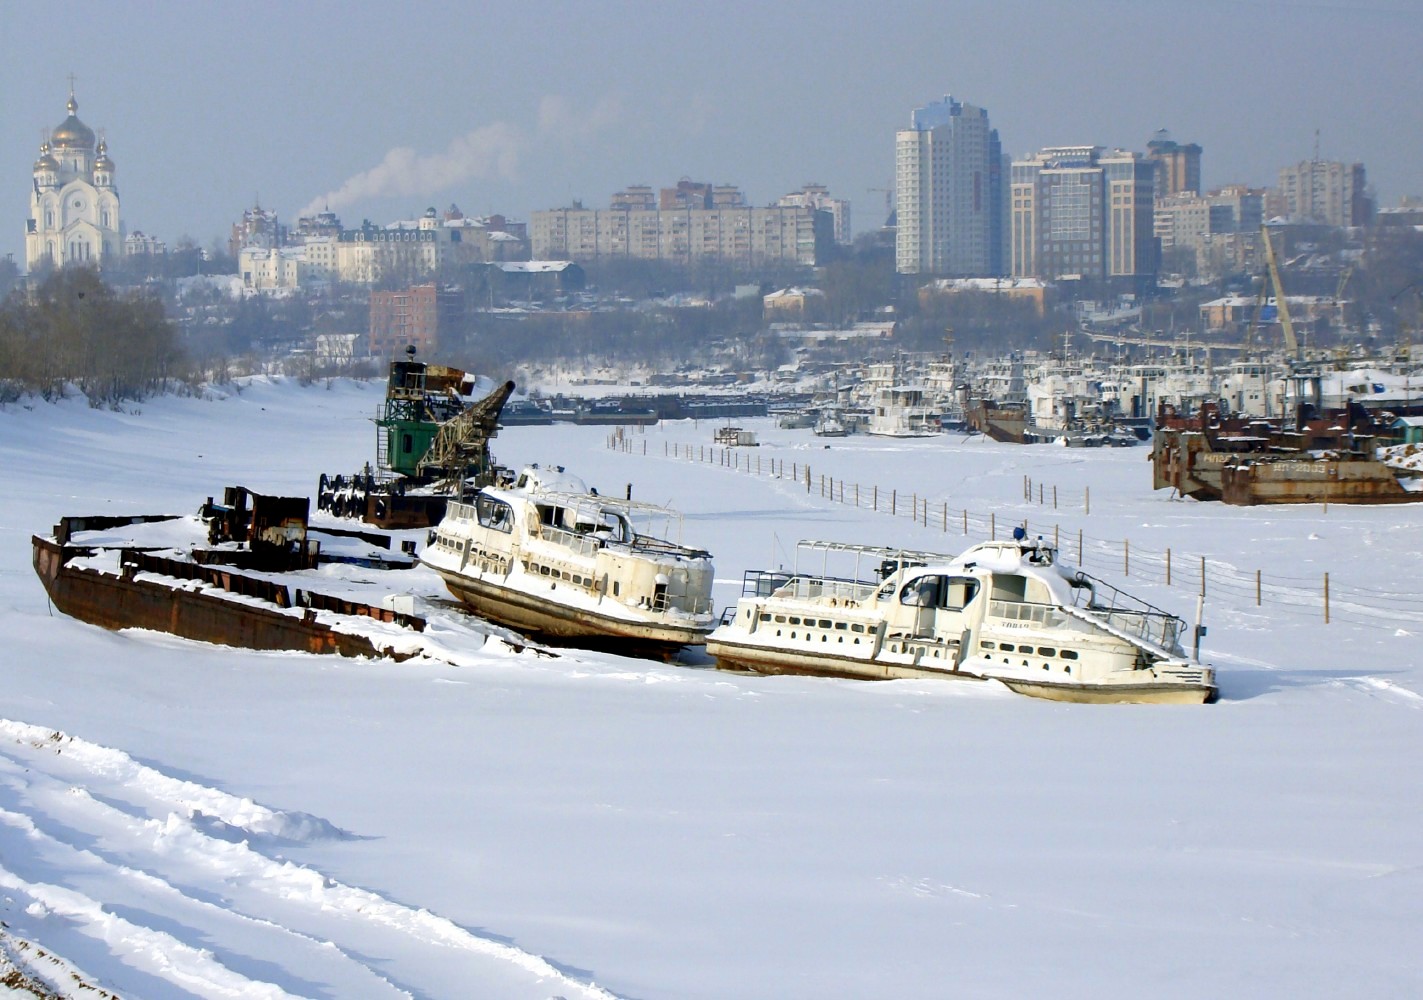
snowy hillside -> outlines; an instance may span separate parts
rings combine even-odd
[[[156,399],[117,413],[75,402],[0,410],[0,900],[0,982],[28,977],[62,995],[145,997],[629,998],[1410,996],[1422,993],[1423,794],[1414,759],[1423,743],[1423,506],[1238,509],[1152,493],[1146,449],[1083,450],[960,439],[827,441],[753,420],[762,447],[712,452],[712,424],[670,423],[611,442],[609,428],[510,427],[493,444],[500,461],[561,463],[604,492],[674,505],[686,514],[683,540],[715,554],[718,607],[736,599],[743,570],[789,562],[801,536],[951,550],[1018,524],[1059,541],[1065,558],[1191,620],[1205,573],[1203,657],[1217,666],[1222,700],[1214,706],[1078,706],[1030,700],[994,684],[762,678],[585,652],[486,645],[455,664],[415,660],[400,664],[216,648],[144,632],[110,633],[52,612],[30,565],[30,539],[67,514],[189,512],[230,484],[272,494],[311,494],[319,472],[353,471],[372,458],[379,383],[258,383],[208,399]]]

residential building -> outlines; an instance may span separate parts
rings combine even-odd
[[[1003,250],[1006,192],[1003,155],[997,131],[991,128],[986,110],[947,97],[912,111],[910,128],[896,132],[896,268],[899,273],[956,276],[992,276],[1004,273],[1006,261]]]
[[[1202,147],[1195,143],[1179,144],[1173,140],[1167,130],[1161,129],[1156,132],[1148,143],[1146,157],[1154,166],[1154,183],[1155,197],[1159,199],[1184,193],[1199,194],[1201,190],[1201,174],[1200,170]]]
[[[245,288],[259,292],[268,292],[280,289],[296,289],[306,282],[306,258],[305,247],[266,247],[253,245],[244,247],[237,254],[238,272]]]
[[[124,244],[124,256],[161,256],[167,253],[166,244],[162,241],[146,234],[139,230],[136,230],[125,237]]]
[[[1051,280],[1116,279],[1136,290],[1154,282],[1159,254],[1154,231],[1153,199],[1155,180],[1155,164],[1136,153],[1093,146],[1050,147],[1012,164],[1011,253],[1013,275]]]
[[[768,264],[815,265],[833,241],[832,214],[806,205],[751,207],[737,188],[727,185],[716,186],[684,180],[675,187],[660,190],[656,208],[649,208],[651,189],[639,185],[614,195],[610,209],[588,209],[576,202],[572,207],[532,213],[529,230],[532,254],[535,259],[566,259],[588,262],[611,258],[657,260],[683,265],[717,263],[749,268]]]
[[[253,208],[245,210],[241,219],[233,224],[228,242],[228,253],[236,259],[245,247],[273,249],[288,245],[288,233],[286,227],[280,225],[275,211],[265,210],[257,202]]]
[[[1366,189],[1366,172],[1363,164],[1312,159],[1280,170],[1278,187],[1271,195],[1267,208],[1269,217],[1283,216],[1294,220],[1320,222],[1332,226],[1362,226],[1372,221],[1373,201]]]
[[[799,191],[782,196],[776,203],[778,207],[809,207],[816,210],[828,212],[832,220],[834,241],[840,245],[850,245],[853,240],[850,219],[850,201],[831,197],[827,188],[821,184],[808,183]]]
[[[26,267],[31,271],[45,263],[58,267],[66,263],[99,264],[109,257],[119,257],[124,250],[114,163],[109,157],[105,138],[96,139],[95,132],[76,117],[78,107],[72,88],[67,103],[67,117],[40,146],[40,156],[34,165],[29,214],[26,225]]]
[[[1243,185],[1231,185],[1204,195],[1181,193],[1156,199],[1154,229],[1168,270],[1205,277],[1213,277],[1240,270],[1253,261],[1260,246],[1258,235],[1263,221],[1264,191]]]
[[[1036,278],[996,278],[951,278],[939,279],[921,287],[918,292],[920,304],[925,306],[936,296],[948,296],[966,293],[977,293],[993,295],[1004,300],[1030,302],[1039,317],[1045,313],[1046,283]]]
[[[372,291],[369,305],[369,353],[374,356],[394,357],[413,344],[421,355],[432,355],[438,347],[442,332],[448,333],[458,321],[463,311],[463,298],[457,291],[438,288],[433,282],[392,291]]]

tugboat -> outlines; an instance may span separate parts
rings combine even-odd
[[[481,488],[471,503],[451,503],[420,559],[443,579],[450,592],[476,614],[538,637],[667,657],[685,645],[700,645],[715,624],[711,601],[713,567],[710,553],[640,532],[635,525],[656,519],[679,520],[678,514],[665,508],[601,495],[561,468],[534,467],[525,468],[514,483]]]
[[[1019,693],[1058,701],[1083,702],[1211,703],[1218,697],[1213,669],[1181,649],[1184,621],[1060,562],[1056,548],[1041,540],[1029,541],[1018,528],[1014,540],[981,542],[957,556],[832,542],[800,542],[797,558],[813,556],[827,567],[831,556],[855,559],[853,576],[751,570],[744,577],[743,596],[707,639],[707,650],[724,669],[876,679],[919,678],[997,680]]]

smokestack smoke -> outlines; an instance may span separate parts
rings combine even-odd
[[[395,196],[413,197],[431,195],[469,179],[513,178],[517,170],[519,154],[523,141],[517,130],[501,122],[479,128],[452,140],[445,151],[423,156],[407,146],[391,149],[377,166],[351,177],[335,189],[315,199],[300,212],[298,216],[310,216],[327,209],[334,211],[366,199]]]

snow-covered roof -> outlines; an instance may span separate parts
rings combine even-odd
[[[548,260],[532,261],[500,262],[494,262],[493,266],[506,273],[557,273],[563,271],[574,265],[572,261],[552,261]]]

